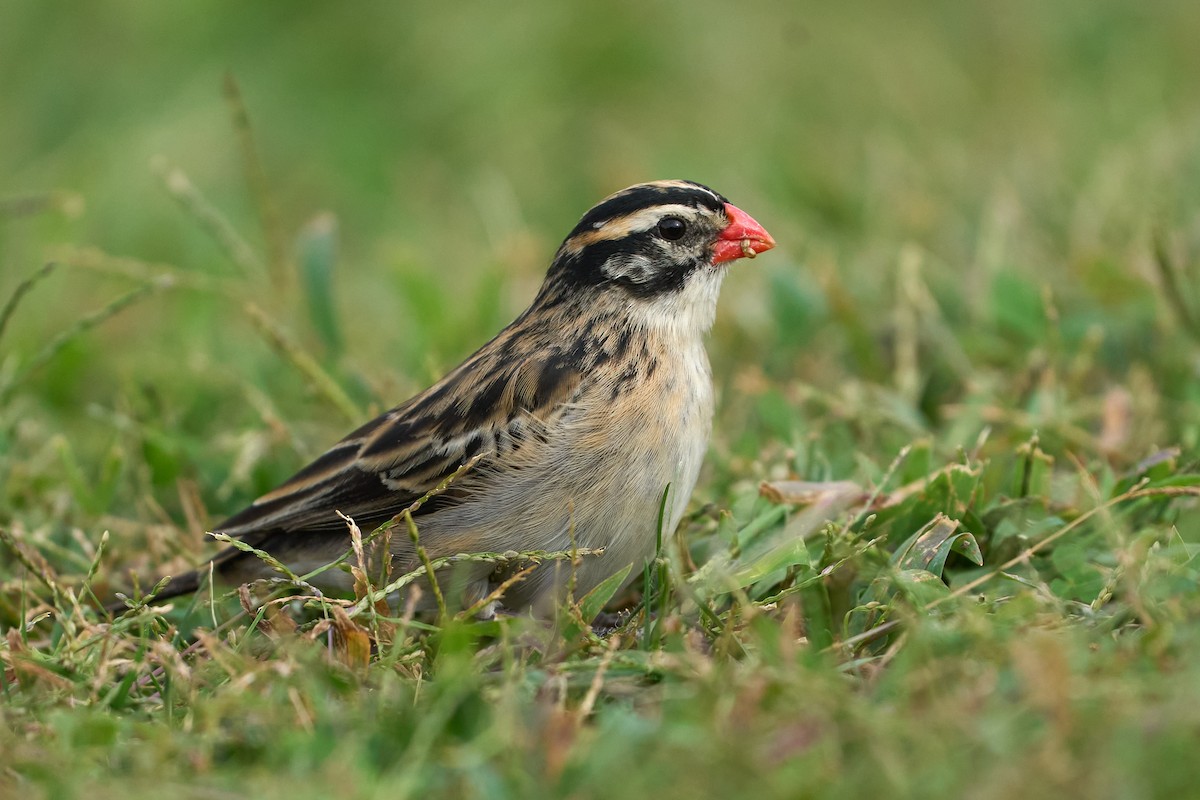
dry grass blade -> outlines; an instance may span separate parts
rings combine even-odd
[[[213,532],[209,534],[216,540],[233,547],[245,553],[252,554],[272,569],[298,585],[304,585],[305,581],[283,563],[266,551],[254,547],[240,539],[220,532]]]
[[[530,564],[502,581],[493,591],[456,615],[455,619],[459,621],[469,619],[482,612],[492,604],[501,600],[509,589],[524,579],[537,568],[538,564]]]
[[[285,237],[277,205],[270,190],[267,174],[255,141],[249,117],[239,85],[233,74],[227,72],[224,77],[223,87],[237,136],[248,186],[256,205],[265,240],[271,281],[277,288],[286,286],[288,279],[287,250]]]
[[[1184,288],[1181,270],[1169,253],[1164,234],[1160,231],[1154,238],[1154,262],[1162,283],[1162,295],[1175,314],[1183,328],[1192,338],[1200,340],[1200,322],[1186,299],[1191,296]]]
[[[352,424],[360,423],[365,414],[333,378],[320,365],[315,358],[289,337],[261,308],[251,302],[244,306],[245,311],[256,328],[272,346],[308,380],[315,393],[323,398]]]
[[[577,721],[581,723],[591,714],[603,686],[605,675],[613,659],[621,644],[621,638],[619,634],[614,634],[609,637],[607,648],[596,668],[595,673],[587,691],[577,711]]]
[[[392,529],[403,522],[405,512],[415,514],[418,509],[433,497],[442,493],[460,477],[474,467],[486,454],[479,454],[465,462],[428,492],[413,502],[403,511],[397,514],[389,521],[379,526],[361,541],[363,545],[378,545],[380,539],[387,539],[391,534]],[[301,576],[302,580],[308,581],[329,570],[337,567],[358,555],[353,545],[338,558]]]
[[[36,550],[27,549],[7,527],[0,527],[0,542],[3,542],[30,574],[46,587],[56,599],[57,604],[61,606],[61,592],[57,582],[54,570]]]
[[[406,526],[412,544],[423,567],[438,610],[439,620],[444,620],[447,616],[447,607],[436,574],[435,570],[425,549],[420,543],[419,532],[411,512],[407,510],[403,512],[403,521]]]
[[[369,631],[353,621],[341,605],[332,605],[332,627],[334,634],[335,650],[346,665],[362,676],[370,666],[371,653],[371,640]]]
[[[887,635],[902,624],[900,620],[891,620],[878,625],[864,632],[834,643],[831,647],[825,649],[827,653],[839,650],[849,654],[861,645],[872,642]]]
[[[32,374],[53,360],[70,342],[111,318],[135,303],[155,293],[172,287],[174,283],[170,276],[162,276],[156,280],[143,285],[115,299],[107,305],[79,319],[71,326],[56,336],[32,357],[13,382],[14,386],[20,384]]]
[[[19,283],[0,313],[0,339],[2,337],[12,316],[21,300],[37,283],[49,275],[57,265],[54,261],[48,261],[32,274]]]
[[[981,470],[963,464],[953,463],[946,466],[894,490],[876,504],[876,508],[886,508],[896,506],[901,504],[913,496],[923,491],[936,480],[941,477],[959,473],[977,476]]]
[[[77,193],[66,191],[53,191],[44,193],[24,195],[0,198],[0,219],[10,219],[37,215],[52,211],[58,211],[70,217],[78,217],[84,210],[84,199]]]
[[[163,262],[150,262],[126,256],[117,256],[92,246],[83,247],[61,246],[50,249],[54,260],[68,266],[102,275],[119,277],[142,283],[156,282],[168,276],[174,285],[181,289],[219,293],[231,299],[243,297],[245,291],[238,278],[227,278],[185,270],[174,264]]]
[[[759,486],[759,494],[772,503],[801,505],[818,504],[826,505],[832,509],[842,510],[846,507],[842,503],[850,504],[865,499],[867,495],[860,485],[851,481],[836,481],[824,482],[785,480],[783,481],[762,481]]]
[[[264,271],[262,264],[255,252],[230,221],[212,204],[207,200],[182,169],[170,166],[164,158],[155,158],[152,166],[161,178],[166,189],[182,208],[197,219],[203,229],[207,231],[224,251],[231,261],[244,275],[261,275]]]
[[[895,333],[893,348],[894,359],[893,381],[899,394],[911,403],[916,403],[919,398],[922,376],[919,356],[921,332],[922,301],[926,293],[922,276],[923,254],[917,246],[910,244],[901,248],[897,273],[897,301],[893,310]]]
[[[488,564],[498,566],[505,566],[530,563],[537,564],[548,561],[568,561],[576,557],[595,557],[603,555],[604,548],[581,548],[575,551],[531,551],[519,552],[511,551],[503,553],[487,552],[464,554],[436,558],[397,578],[384,587],[376,590],[368,597],[360,599],[350,610],[351,617],[361,613],[370,605],[391,594],[409,586],[426,575],[429,570],[434,572],[458,564]]]

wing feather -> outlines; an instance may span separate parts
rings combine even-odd
[[[252,542],[282,533],[308,533],[342,531],[345,524],[334,511],[350,516],[365,530],[383,523],[424,495],[478,453],[495,453],[497,437],[530,415],[546,423],[577,394],[584,376],[577,357],[554,347],[540,353],[514,354],[513,341],[522,341],[513,328],[520,320],[431,388],[359,428],[279,486],[214,529]],[[481,472],[493,480],[498,472],[485,454]],[[422,507],[417,513],[428,513],[453,500],[453,496]]]

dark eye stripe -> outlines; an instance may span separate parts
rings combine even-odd
[[[726,199],[703,185],[682,181],[662,181],[632,186],[607,198],[591,209],[585,214],[569,238],[603,223],[656,206],[669,205],[679,205],[719,212],[723,212]]]
[[[693,207],[677,204],[655,204],[621,216],[601,221],[593,226],[581,230],[577,228],[575,233],[564,242],[563,250],[569,253],[576,253],[602,242],[627,240],[643,232],[656,230],[665,217],[675,217],[689,224],[695,221],[698,212]]]
[[[615,194],[588,211],[560,247],[535,305],[540,307],[563,302],[566,287],[617,285],[636,296],[645,297],[679,290],[691,275],[707,262],[708,253],[704,247],[703,236],[721,229],[725,220],[725,199],[704,186],[684,181],[662,181],[634,186]],[[674,239],[664,235],[659,226],[668,217],[676,217],[687,226],[684,235]],[[655,269],[635,271],[611,259],[622,257],[631,262],[641,256],[657,264]],[[693,242],[685,237],[698,231],[700,238]]]

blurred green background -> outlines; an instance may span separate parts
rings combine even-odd
[[[554,248],[585,208],[612,190],[645,179],[682,176],[710,184],[765,223],[781,245],[765,259],[739,264],[726,287],[711,347],[721,400],[711,476],[755,479],[773,468],[814,477],[870,476],[904,444],[926,435],[947,451],[972,444],[989,425],[1003,443],[1039,430],[1048,441],[1127,465],[1163,444],[1197,441],[1195,341],[1166,296],[1192,301],[1189,283],[1164,294],[1155,245],[1186,267],[1200,244],[1200,47],[1200,5],[1193,2],[946,2],[920,4],[751,2],[354,4],[6,4],[0,20],[0,295],[7,297],[49,257],[63,262],[19,304],[0,343],[5,390],[6,509],[94,529],[99,514],[146,519],[150,495],[177,521],[176,481],[193,480],[215,516],[231,511],[350,428],[353,414],[321,397],[255,326],[243,305],[253,302],[333,376],[362,415],[385,408],[424,386],[509,321],[531,298]],[[288,265],[284,281],[236,264],[196,214],[171,198],[161,171],[178,167],[266,265],[271,250],[222,83],[227,73],[239,84]],[[146,294],[27,372],[46,342],[159,274],[175,275],[176,288]],[[77,483],[111,486],[83,511],[46,502],[45,493],[71,475]],[[1128,421],[1102,444],[1109,414]]]
[[[67,797],[353,796],[613,797],[615,789],[661,797],[1178,797],[1194,792],[1200,649],[1196,456],[1200,419],[1200,2],[1127,0],[864,2],[365,3],[42,3],[0,5],[0,533],[0,711],[0,795]],[[695,563],[753,566],[723,599],[721,631],[703,633],[684,597],[623,641],[556,641],[545,659],[518,634],[500,652],[449,630],[415,640],[352,676],[316,638],[263,636],[242,619],[195,647],[185,627],[143,608],[111,624],[79,609],[70,591],[129,589],[129,574],[177,573],[216,549],[203,532],[360,422],[426,386],[512,319],[530,300],[559,241],[596,200],[630,183],[666,176],[707,182],[768,227],[779,248],[731,270],[710,344],[719,401],[713,443],[681,537]],[[757,496],[760,479],[852,480],[890,502],[845,513],[827,528]],[[983,573],[959,557],[925,573],[897,568],[899,544],[945,512],[983,545]],[[224,84],[233,77],[253,133],[253,158]]]

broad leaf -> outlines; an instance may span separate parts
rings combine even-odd
[[[603,581],[586,594],[579,602],[579,608],[582,619],[589,623],[599,614],[616,593],[624,584],[632,568],[633,564],[629,564],[624,568]]]
[[[909,538],[892,556],[892,564],[903,569],[915,569],[924,570],[940,577],[950,552],[958,552],[977,565],[983,565],[983,557],[976,539],[968,532],[959,530],[960,522],[939,514],[929,524]]]

